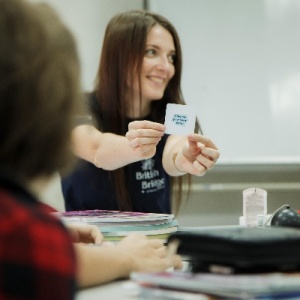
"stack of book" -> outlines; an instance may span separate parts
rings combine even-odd
[[[59,217],[67,224],[89,224],[97,226],[104,236],[104,239],[108,241],[117,241],[130,233],[135,232],[141,233],[146,235],[150,238],[158,238],[166,240],[170,234],[177,231],[178,227],[178,221],[175,219],[173,214],[161,214],[151,213],[133,212],[121,211],[99,210],[85,210],[83,211],[72,211],[59,213]]]
[[[131,274],[131,279],[139,285],[139,296],[143,299],[176,299],[180,300],[228,299],[286,299],[300,299],[300,273],[272,273],[250,274],[230,274],[232,275],[205,273],[195,273],[174,271],[176,272],[147,273],[137,272]]]

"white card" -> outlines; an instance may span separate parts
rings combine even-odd
[[[170,134],[186,135],[189,134],[194,133],[195,123],[196,119],[196,115],[195,110],[193,106],[177,104],[172,104],[168,103],[167,106],[165,118],[165,124],[166,128],[165,133]]]

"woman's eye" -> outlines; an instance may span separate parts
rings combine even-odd
[[[155,55],[156,54],[156,50],[152,49],[149,49],[145,51],[145,54],[151,56]]]
[[[176,58],[175,54],[171,54],[173,55],[169,55],[168,58],[168,59],[170,63],[174,63]]]

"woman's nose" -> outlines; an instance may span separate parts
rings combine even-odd
[[[173,64],[171,64],[168,58],[169,57],[161,56],[160,55],[158,62],[157,67],[161,70],[169,71],[172,66],[173,68]]]

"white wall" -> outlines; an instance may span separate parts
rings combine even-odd
[[[139,0],[30,0],[33,2],[46,2],[53,6],[61,16],[63,20],[73,32],[78,42],[78,48],[81,61],[82,73],[82,84],[84,90],[92,90],[99,62],[101,47],[105,28],[109,20],[114,14],[131,9],[138,9],[142,8],[143,1]]]
[[[231,163],[241,162],[252,163],[300,162],[300,0],[149,0],[150,8],[169,18],[178,30],[182,42],[183,52],[183,91],[187,102],[198,107],[197,113],[205,133],[213,139],[221,150],[220,162]]]

